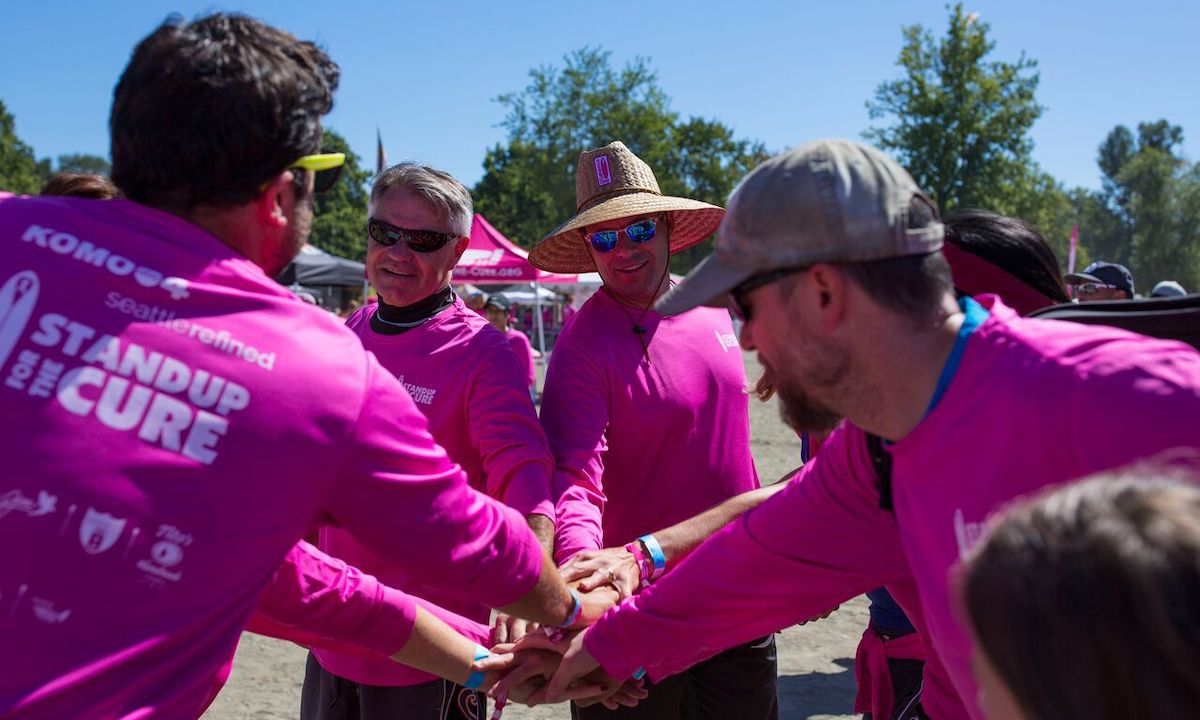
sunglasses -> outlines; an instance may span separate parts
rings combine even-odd
[[[749,321],[752,316],[752,307],[746,303],[746,296],[754,290],[772,283],[790,275],[806,271],[812,266],[797,266],[763,272],[752,276],[729,291],[729,306],[731,311],[737,319],[744,323]]]
[[[655,219],[649,218],[634,223],[623,229],[603,230],[587,234],[586,238],[595,251],[602,254],[611,252],[617,248],[620,233],[624,232],[629,241],[636,245],[644,244],[655,237],[657,223]]]
[[[371,239],[384,246],[393,246],[402,239],[412,251],[420,253],[430,253],[439,250],[459,236],[451,233],[444,233],[428,230],[420,230],[400,228],[375,218],[369,218],[367,225],[368,234]]]
[[[1089,283],[1083,283],[1076,286],[1076,292],[1080,295],[1090,295],[1098,293],[1101,289],[1117,289],[1116,286],[1109,284],[1087,282]]]
[[[333,188],[340,176],[345,162],[345,153],[324,153],[304,156],[300,158],[289,167],[302,169],[314,172],[314,193],[324,193]]]

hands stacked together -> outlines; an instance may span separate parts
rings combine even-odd
[[[622,681],[607,675],[583,645],[586,629],[572,631],[541,629],[536,624],[499,614],[494,627],[492,655],[473,664],[471,670],[485,672],[482,688],[501,708],[505,699],[532,705],[571,700],[582,706],[600,703],[611,710],[624,705],[631,707],[648,694],[640,679]],[[578,553],[560,569],[564,580],[579,592],[582,604],[581,623],[586,626],[595,622],[610,608],[632,595],[641,584],[641,575],[633,555],[622,547]]]

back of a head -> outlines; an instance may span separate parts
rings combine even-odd
[[[68,196],[95,199],[112,199],[119,196],[119,191],[112,181],[105,176],[91,173],[59,172],[50,178],[41,189],[41,195],[52,196]]]
[[[991,264],[1016,280],[1030,287],[1046,298],[1042,305],[1070,302],[1054,252],[1039,233],[1019,219],[979,210],[956,211],[944,220],[946,228],[946,242]],[[956,267],[951,259],[956,287],[968,294],[996,293],[1005,298],[1004,288],[992,286],[998,284],[994,277],[974,277]]]
[[[1124,476],[1107,475],[1060,488],[1010,509],[989,531],[967,562],[963,591],[968,614],[985,655],[1030,719],[1085,718],[1089,720],[1190,717],[1200,706],[1200,545],[1200,489],[1194,476],[1172,478],[1167,472],[1136,470]]]
[[[336,65],[317,46],[246,16],[217,13],[187,23],[172,17],[144,39],[136,48],[115,89],[110,124],[113,180],[127,198],[146,205],[178,212],[201,206],[227,207],[247,203],[258,195],[266,182],[302,156],[319,151],[321,139],[320,117],[330,110],[340,74]]]

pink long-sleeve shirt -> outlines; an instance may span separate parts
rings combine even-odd
[[[511,327],[504,333],[510,347],[518,359],[519,364],[525,372],[528,387],[533,387],[536,382],[536,372],[533,352],[530,340],[523,332]]]
[[[961,557],[978,539],[985,519],[1008,501],[1046,487],[1157,455],[1166,462],[1179,454],[1194,461],[1200,437],[1200,354],[1183,344],[1149,339],[1111,328],[1022,319],[991,296],[980,297],[992,315],[969,339],[959,368],[937,407],[907,436],[892,446],[894,514],[882,510],[862,431],[851,425],[835,431],[820,453],[787,488],[712,537],[665,578],[606,616],[590,630],[584,644],[605,669],[621,678],[644,666],[653,680],[677,672],[722,649],[807,618],[829,606],[883,584],[892,592],[930,646],[923,701],[933,718],[981,717],[974,701],[976,690],[969,663],[969,638],[956,610],[953,578]]]
[[[271,576],[302,535],[317,522],[351,529],[366,547],[403,556],[413,572],[497,606],[515,601],[536,583],[543,553],[520,514],[476,492],[433,439],[408,393],[363,349],[357,337],[328,314],[304,304],[216,238],[182,219],[123,200],[0,197],[0,437],[5,438],[0,492],[0,603],[0,677],[0,715],[22,718],[168,718],[196,716]]]
[[[598,292],[586,302],[557,339],[544,388],[541,416],[556,461],[555,492],[559,495],[556,560],[563,563],[579,551],[619,545],[690,517],[733,496],[759,487],[749,444],[748,400],[743,359],[726,310],[701,308],[676,317],[663,317],[650,309],[641,320],[647,351],[631,328],[640,311],[623,309],[607,292]]]
[[[367,305],[346,322],[384,367],[397,376],[427,419],[432,436],[462,468],[472,486],[524,514],[554,515],[549,489],[553,463],[525,383],[525,377],[504,336],[456,297],[454,304],[415,329],[396,335],[385,335],[370,329],[370,319],[378,305]],[[414,571],[404,552],[376,553],[343,529],[327,528],[321,531],[321,548],[376,576],[380,581],[474,621],[487,623],[491,608],[461,588],[439,586],[434,576]],[[349,653],[342,653],[318,647],[313,650],[323,667],[336,675],[364,684],[387,686],[413,685],[436,679],[432,675],[386,660]]]

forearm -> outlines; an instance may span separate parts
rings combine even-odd
[[[476,643],[453,630],[450,626],[423,608],[418,606],[412,633],[405,645],[392,655],[392,659],[403,664],[450,680],[461,685],[466,682],[471,673],[470,666],[475,659]]]
[[[555,523],[551,518],[541,514],[526,515],[526,520],[530,528],[547,554],[553,557],[555,538]]]
[[[676,566],[705,540],[746,512],[757,507],[785,487],[787,483],[783,481],[732,497],[702,513],[663,530],[652,533],[662,549],[668,568]]]
[[[572,614],[575,604],[574,598],[548,555],[543,555],[542,565],[537,583],[522,598],[496,609],[502,612],[553,627],[560,625]]]

